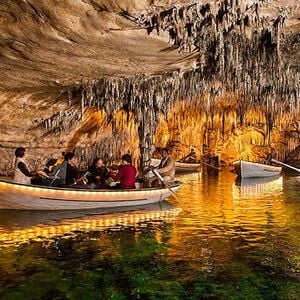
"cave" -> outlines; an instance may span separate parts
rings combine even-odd
[[[1,51],[0,96],[1,107],[0,152],[0,174],[6,176],[12,173],[15,147],[26,147],[32,168],[42,167],[49,158],[60,158],[62,151],[75,151],[82,170],[98,155],[110,163],[117,161],[123,153],[131,153],[137,166],[142,169],[150,163],[152,145],[158,148],[169,147],[174,158],[179,160],[194,148],[200,159],[204,154],[204,144],[211,154],[227,165],[238,159],[258,161],[263,160],[273,147],[277,150],[278,159],[299,166],[300,162],[300,72],[300,20],[300,11],[296,0],[272,1],[213,0],[209,1],[137,0],[127,1],[88,0],[70,1],[26,0],[2,1],[0,12]]]

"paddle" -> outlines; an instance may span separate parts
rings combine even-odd
[[[153,169],[152,170],[153,174],[158,178],[165,187],[169,190],[176,200],[178,200],[178,198],[175,193],[170,187],[164,179],[159,173],[157,170]]]
[[[300,169],[297,168],[281,162],[274,159],[271,159],[272,162],[279,164],[294,170],[300,173]]]

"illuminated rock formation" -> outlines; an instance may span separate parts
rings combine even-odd
[[[13,151],[16,146],[22,145],[29,149],[36,166],[41,165],[50,156],[58,157],[62,150],[75,149],[83,168],[95,155],[103,156],[109,161],[113,161],[125,152],[131,152],[137,161],[140,155],[145,164],[149,161],[150,147],[153,142],[159,146],[171,145],[178,140],[180,150],[173,153],[179,156],[193,146],[201,153],[203,144],[207,144],[212,152],[228,162],[240,157],[259,158],[273,146],[283,160],[299,143],[299,117],[300,94],[299,71],[299,11],[294,0],[278,1],[205,1],[109,1],[101,0],[50,2],[45,0],[15,1],[2,4],[0,32],[1,38],[0,133],[1,173],[9,173]]]

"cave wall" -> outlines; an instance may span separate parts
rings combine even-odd
[[[207,110],[204,105],[200,105],[201,102],[195,100],[193,104],[182,101],[178,102],[170,111],[168,118],[161,117],[161,121],[158,126],[154,139],[154,144],[158,147],[169,147],[174,157],[178,159],[186,156],[192,148],[196,150],[199,160],[208,151],[211,156],[217,156],[226,163],[229,164],[233,161],[239,159],[243,159],[263,162],[271,151],[271,148],[276,148],[278,160],[285,160],[286,156],[298,146],[300,138],[299,121],[290,116],[288,113],[283,114],[275,120],[270,135],[268,132],[267,117],[263,110],[247,110],[242,121],[236,109],[236,100],[230,102],[230,95],[227,95],[222,102],[227,105],[224,107],[219,106],[215,111]],[[204,102],[207,101],[207,96],[202,98]]]

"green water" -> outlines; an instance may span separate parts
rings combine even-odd
[[[0,299],[204,299],[300,299],[300,233],[299,229],[300,211],[300,176],[288,174],[273,180],[258,180],[235,182],[235,174],[224,171],[217,174],[199,173],[179,176],[183,184],[178,194],[178,200],[170,198],[168,202],[141,208],[133,208],[129,211],[120,210],[116,211],[108,210],[104,214],[99,211],[79,212],[18,212],[0,211]]]

